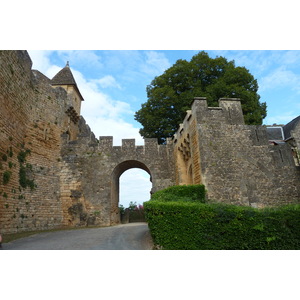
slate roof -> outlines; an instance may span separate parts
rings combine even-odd
[[[283,134],[282,127],[267,127],[266,129],[267,131],[267,135],[269,140],[284,140]]]
[[[54,86],[69,85],[73,85],[77,91],[81,98],[81,100],[84,100],[78,88],[75,80],[69,66],[69,62],[67,62],[66,66],[61,70],[52,78],[51,83]]]
[[[298,123],[299,121],[300,123],[300,116],[297,117],[283,127],[283,129],[285,137],[286,140],[290,138],[291,138],[291,131],[294,130],[294,129]]]
[[[69,66],[69,63],[67,62],[66,66],[61,70],[53,77],[51,82],[53,86],[54,85],[76,85],[76,82],[73,76]]]

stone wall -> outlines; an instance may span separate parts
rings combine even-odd
[[[68,122],[66,117],[64,104],[67,98],[67,93],[61,88],[52,88],[49,79],[39,72],[31,70],[32,63],[26,51],[0,51],[0,154],[0,231],[4,233],[28,230],[51,228],[61,226],[62,218],[62,204],[60,198],[60,155],[61,135]]]
[[[192,106],[192,110],[188,112],[183,124],[174,137],[175,155],[182,156],[185,137],[194,135],[196,123],[197,127],[198,146],[190,147],[190,156],[186,161],[186,165],[191,164],[194,170],[192,175],[194,183],[204,183],[208,192],[208,198],[217,201],[243,205],[250,205],[256,207],[262,207],[268,205],[277,205],[300,201],[300,171],[293,161],[291,147],[286,143],[278,145],[269,144],[265,126],[248,126],[244,124],[240,102],[236,99],[220,99],[218,107],[207,107],[206,98],[196,98]],[[180,185],[188,182],[177,180]],[[200,163],[200,177],[197,171]],[[176,174],[178,179],[183,174]],[[177,169],[177,173],[182,171]]]
[[[173,159],[172,147],[170,144],[166,145],[157,145],[157,139],[145,139],[145,146],[135,146],[135,139],[126,139],[122,140],[122,146],[113,146],[113,137],[101,137],[97,141],[82,117],[80,124],[80,134],[77,140],[72,142],[66,142],[62,151],[62,170],[61,193],[65,207],[80,205],[81,210],[76,213],[65,211],[65,225],[70,224],[76,226],[84,223],[89,224],[108,226],[119,223],[120,219],[118,206],[119,200],[119,178],[125,171],[131,168],[141,168],[150,174],[153,186],[152,192],[162,189],[174,184]]]

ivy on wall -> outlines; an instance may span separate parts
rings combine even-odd
[[[22,188],[25,188],[30,187],[31,191],[32,190],[36,187],[35,186],[34,180],[29,178],[29,174],[33,173],[32,172],[32,165],[28,163],[26,163],[26,157],[31,154],[31,150],[29,149],[24,149],[26,150],[21,150],[18,154],[18,159],[20,167],[19,172],[19,183]]]

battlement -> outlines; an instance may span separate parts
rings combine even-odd
[[[244,125],[244,119],[241,104],[241,100],[238,98],[219,98],[219,107],[208,107],[206,97],[195,97],[191,107],[192,113],[197,116],[198,123],[223,123],[231,125]]]
[[[146,151],[156,151],[160,148],[164,148],[167,146],[165,145],[159,145],[158,142],[157,138],[145,138],[144,141],[144,145],[136,145],[136,140],[134,139],[122,139],[122,143],[121,146],[114,146],[113,143],[113,136],[100,136],[99,139],[99,148],[103,151],[111,151],[114,149],[125,151],[137,150],[146,149]]]
[[[208,107],[206,97],[195,97],[191,105],[191,110],[187,110],[187,113],[183,121],[179,126],[178,131],[173,135],[173,140],[176,144],[177,141],[184,133],[189,131],[189,127],[192,121],[195,120],[197,124],[217,124],[240,125],[244,125],[244,119],[240,99],[238,98],[219,98],[219,107]]]

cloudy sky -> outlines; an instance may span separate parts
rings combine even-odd
[[[140,124],[134,120],[134,113],[140,109],[142,103],[147,102],[146,87],[155,76],[159,76],[179,59],[189,60],[201,50],[171,50],[167,51],[157,50],[140,50],[92,51],[88,50],[70,51],[42,51],[28,50],[33,62],[33,66],[51,79],[68,61],[78,86],[85,100],[82,104],[82,109],[81,113],[97,137],[109,135],[114,137],[114,145],[121,145],[121,138],[135,138],[138,145],[143,145],[143,140],[139,133]],[[300,114],[300,51],[276,51],[216,50],[212,51],[206,50],[211,57],[223,56],[230,60],[234,60],[237,66],[245,66],[258,81],[261,101],[267,103],[267,115],[263,124],[286,124]],[[149,193],[151,186],[148,174],[142,170],[132,169],[124,173],[121,178],[121,186],[120,203],[127,207],[130,201],[136,202],[141,204],[149,199]]]

